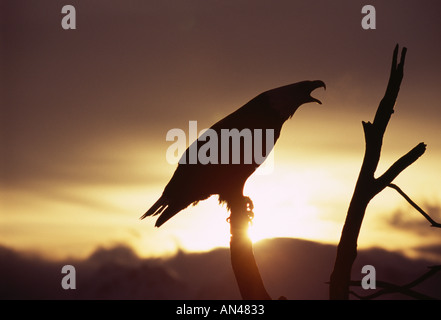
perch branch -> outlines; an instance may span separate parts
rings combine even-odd
[[[247,205],[243,198],[237,198],[231,206],[231,214],[229,219],[231,236],[230,247],[231,262],[236,279],[241,295],[244,300],[272,300],[265,288],[256,263],[253,252],[252,242],[248,235],[250,208],[247,208]]]

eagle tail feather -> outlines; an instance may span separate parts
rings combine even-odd
[[[183,209],[184,208],[179,208],[175,206],[168,206],[161,214],[157,220],[154,226],[159,228],[159,227],[175,215]]]
[[[143,214],[140,218],[141,220],[147,217],[148,216],[155,216],[162,213],[168,206],[168,202],[166,198],[163,196],[161,196],[149,210]]]

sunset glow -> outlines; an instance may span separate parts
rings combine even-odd
[[[435,218],[441,221],[441,145],[439,72],[441,56],[439,10],[410,1],[397,13],[394,6],[380,2],[375,4],[382,17],[393,16],[394,22],[389,24],[379,18],[377,30],[362,30],[359,4],[352,3],[338,10],[329,2],[320,1],[320,5],[298,5],[296,1],[250,5],[251,9],[232,2],[216,2],[213,8],[199,1],[169,7],[165,4],[144,2],[139,9],[124,6],[122,1],[99,2],[102,6],[85,1],[77,4],[78,30],[63,30],[60,26],[60,9],[51,2],[41,6],[33,2],[23,8],[14,2],[6,5],[9,17],[5,23],[5,54],[2,58],[2,83],[5,97],[1,116],[3,123],[0,235],[0,245],[53,259],[86,258],[99,247],[110,248],[119,244],[127,245],[143,257],[169,257],[179,251],[198,252],[228,246],[230,239],[227,208],[218,204],[217,195],[184,210],[159,228],[154,228],[156,217],[140,221],[139,217],[160,197],[177,166],[167,161],[167,151],[172,142],[165,139],[169,130],[177,128],[187,131],[189,121],[196,121],[199,129],[207,128],[265,90],[303,80],[324,79],[328,89],[313,93],[324,105],[305,103],[285,125],[274,150],[274,166],[270,173],[251,175],[243,192],[253,200],[255,217],[249,233],[253,241],[281,237],[305,239],[337,245],[363,158],[364,144],[362,121],[372,121],[386,85],[393,48],[398,41],[409,49],[405,75],[394,115],[386,132],[378,174],[384,172],[392,163],[422,141],[428,144],[427,153],[394,181]],[[369,204],[359,239],[360,248],[379,247],[416,256],[415,248],[439,244],[439,233],[394,190],[386,189]]]

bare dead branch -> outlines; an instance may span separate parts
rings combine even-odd
[[[426,300],[439,300],[435,298],[410,289],[432,277],[441,270],[441,266],[433,266],[429,268],[430,270],[415,280],[405,285],[400,286],[388,282],[382,281],[376,281],[376,286],[383,289],[369,295],[362,296],[353,291],[349,292],[360,299],[367,300],[378,298],[382,295],[386,294],[399,293],[411,297],[415,299]],[[361,286],[361,281],[351,281],[350,284],[352,286]]]
[[[420,143],[414,148],[405,155],[395,162],[382,176],[377,179],[377,186],[380,191],[390,184],[401,172],[417,160],[421,156],[425,153],[426,148],[426,144]]]
[[[390,294],[397,293],[405,295],[415,299],[422,300],[437,300],[437,299],[408,288],[404,288],[390,283],[381,281],[377,281],[377,286],[385,288],[381,290],[369,295],[364,296],[360,295],[353,291],[350,291],[351,294],[358,298],[362,300],[371,300],[379,297],[386,294]],[[360,281],[352,282],[351,280],[351,285],[359,285]]]
[[[399,49],[398,43],[394,49],[392,62],[390,75],[386,91],[384,96],[380,103],[375,116],[373,124],[378,132],[382,138],[391,116],[394,112],[394,108],[395,104],[400,88],[403,76],[403,72],[407,48],[402,49],[400,62],[397,66],[398,49]]]
[[[439,223],[434,220],[421,208],[404,193],[397,185],[393,184],[389,184],[388,187],[395,189],[403,198],[419,212],[430,222],[432,227],[434,227],[441,228],[441,223]]]
[[[331,275],[329,292],[331,299],[348,299],[351,269],[357,255],[357,245],[358,237],[366,209],[371,199],[374,197],[396,178],[401,172],[420,157],[425,151],[426,145],[421,143],[397,161],[379,178],[375,180],[375,172],[378,166],[385,131],[391,117],[394,112],[394,108],[402,80],[405,58],[407,50],[403,48],[400,61],[397,65],[398,49],[398,44],[394,50],[390,75],[385,95],[382,99],[377,109],[373,122],[362,122],[365,136],[365,153],[360,172],[348,210],[337,251],[336,259],[333,271]]]

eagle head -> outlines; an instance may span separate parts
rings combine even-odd
[[[264,94],[268,100],[270,107],[277,111],[281,116],[285,120],[291,117],[298,108],[304,103],[315,102],[322,105],[321,101],[311,96],[313,90],[323,87],[326,91],[326,86],[324,82],[320,80],[316,80],[314,81],[303,81],[273,89],[265,92]]]

